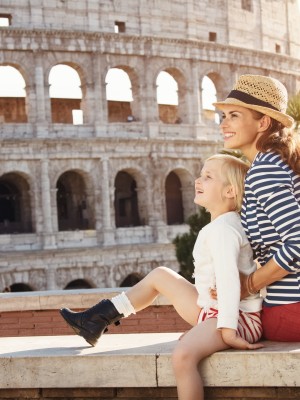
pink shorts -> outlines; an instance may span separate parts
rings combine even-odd
[[[263,306],[262,315],[263,331],[263,335],[265,339],[274,341],[293,342],[300,342],[300,302],[270,307]]]
[[[237,331],[240,337],[246,340],[250,343],[254,343],[258,341],[262,336],[262,331],[261,312],[244,312],[240,310],[239,313],[239,317]],[[218,314],[218,309],[211,308],[207,311],[201,310],[199,314],[198,323],[200,323],[210,318],[217,318]]]

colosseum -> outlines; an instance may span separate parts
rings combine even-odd
[[[173,241],[174,237],[188,230],[187,217],[195,212],[193,183],[204,159],[222,148],[217,115],[212,105],[212,98],[222,99],[229,91],[238,75],[248,73],[269,75],[279,79],[286,85],[291,96],[300,90],[300,9],[296,0],[126,0],[27,0],[2,0],[0,4],[0,77],[0,139],[0,289],[13,291],[125,286],[139,279],[155,267],[162,264],[178,270]],[[64,88],[68,77],[74,77],[74,95]],[[18,94],[3,90],[4,82],[8,88],[19,86]],[[173,90],[171,100],[162,97]],[[59,80],[57,72],[62,66],[64,71]],[[170,85],[164,92],[166,81]],[[118,96],[113,94],[113,84]],[[60,88],[63,94],[56,95]]]

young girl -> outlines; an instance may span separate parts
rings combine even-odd
[[[264,335],[267,340],[284,341],[300,341],[300,151],[299,134],[287,129],[293,125],[293,119],[286,114],[287,102],[287,90],[277,79],[258,75],[241,75],[225,101],[214,104],[223,112],[223,120],[221,124],[226,149],[240,149],[252,164],[245,181],[245,192],[242,213],[242,223],[249,241],[262,267],[242,281],[246,294],[254,293],[266,286],[266,296],[263,303],[262,319]]]
[[[250,245],[242,228],[238,212],[241,206],[244,178],[248,168],[247,164],[233,156],[225,155],[215,155],[205,161],[200,177],[195,181],[195,203],[206,208],[211,213],[211,222],[200,231],[193,252],[195,268],[195,286],[172,270],[164,267],[159,267],[150,272],[145,278],[127,291],[109,300],[104,300],[84,312],[75,313],[68,309],[62,309],[61,314],[68,324],[89,343],[94,346],[109,324],[118,322],[122,318],[143,309],[151,304],[158,294],[162,294],[169,299],[181,317],[193,327],[181,337],[174,349],[172,360],[180,400],[204,400],[203,384],[198,369],[199,362],[213,353],[231,347],[239,349],[256,349],[263,346],[256,342],[260,339],[262,331],[260,318],[261,300],[258,294],[251,295],[240,302],[240,292],[239,271],[249,275],[256,269]],[[216,287],[218,292],[218,301],[211,299],[210,292],[211,287]]]

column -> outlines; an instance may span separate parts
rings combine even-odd
[[[101,59],[99,54],[95,54],[93,58],[93,71],[94,93],[94,120],[95,132],[96,136],[103,136],[103,131],[106,130],[106,126],[108,122],[108,115],[106,93],[106,87],[105,80],[103,77],[102,64]]]
[[[189,84],[188,97],[188,108],[190,111],[190,116],[191,120],[187,122],[195,125],[202,124],[202,102],[201,83],[199,73],[199,67],[200,63],[196,60],[192,60],[190,64],[191,74],[191,80]]]
[[[113,195],[113,191],[112,194],[109,182],[108,163],[109,163],[108,158],[102,158],[102,183],[101,187],[102,191],[102,207],[103,229],[103,241],[104,245],[110,245],[115,244],[114,229],[112,222],[111,213],[111,209],[112,203],[110,200],[111,194]]]
[[[52,222],[51,203],[51,199],[50,184],[48,166],[48,160],[44,158],[41,162],[41,195],[42,205],[43,227],[43,233],[44,247],[45,249],[56,248],[55,238],[53,234]]]
[[[147,131],[149,137],[154,137],[158,136],[159,130],[159,116],[157,100],[156,89],[156,83],[155,78],[153,71],[153,63],[150,57],[144,57],[144,73],[140,79],[141,84],[139,88],[140,94],[140,98],[139,96],[141,106],[140,111],[141,119],[148,128],[148,133]]]
[[[149,225],[152,226],[153,237],[155,242],[160,243],[170,243],[167,235],[168,227],[165,221],[166,219],[166,207],[165,203],[164,182],[162,179],[162,171],[165,171],[165,164],[163,160],[153,151],[150,155],[150,161],[149,170],[152,171],[151,177],[152,181],[152,189],[151,193],[153,198],[151,200],[149,195],[148,209],[151,207],[151,218],[149,218]]]
[[[35,119],[36,127],[36,135],[39,137],[43,137],[48,136],[48,132],[47,125],[51,120],[50,115],[51,114],[47,115],[46,108],[46,95],[44,77],[44,71],[42,61],[42,56],[38,53],[35,58],[35,68],[34,73],[35,85],[36,115]],[[51,107],[48,111],[50,112]],[[49,95],[48,98],[49,101]]]
[[[56,281],[55,276],[56,278],[56,268],[52,265],[48,265],[45,271],[46,277],[46,289],[49,290],[56,290],[57,288]]]

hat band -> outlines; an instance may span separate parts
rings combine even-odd
[[[232,90],[227,97],[228,98],[234,98],[248,104],[254,105],[261,106],[265,107],[270,108],[276,111],[280,111],[278,109],[269,103],[262,100],[258,99],[255,97],[244,92],[237,90]]]

